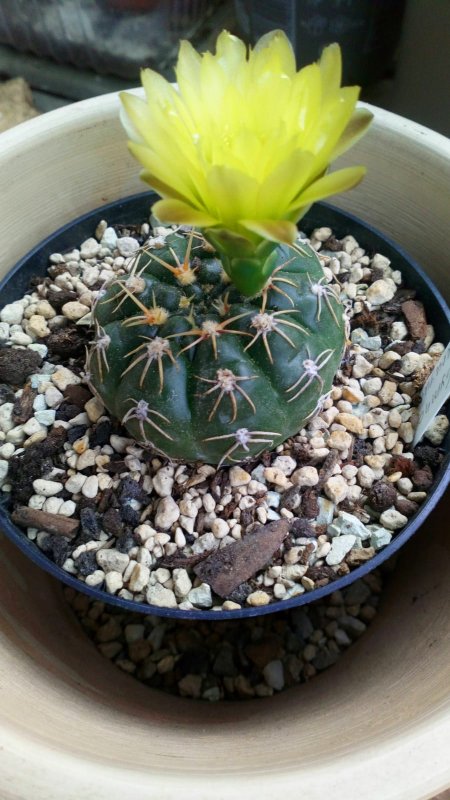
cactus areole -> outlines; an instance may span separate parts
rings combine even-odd
[[[148,242],[126,265],[125,271],[100,292],[93,310],[95,334],[86,365],[92,386],[111,413],[121,420],[133,438],[174,460],[199,461],[221,465],[236,463],[275,447],[300,431],[306,421],[319,411],[339,367],[345,346],[346,319],[338,287],[330,284],[315,250],[298,238],[295,224],[312,202],[355,185],[365,172],[360,166],[326,174],[330,162],[363,134],[371,119],[367,111],[356,109],[357,87],[340,88],[340,53],[337,45],[326,49],[319,63],[296,72],[291,46],[279,31],[262,38],[249,54],[240,40],[224,31],[218,38],[216,55],[196,53],[186,41],[181,46],[177,69],[178,89],[148,69],[142,74],[147,99],[125,94],[123,121],[130,138],[130,149],[144,166],[142,176],[162,197],[151,210],[162,223],[175,225]]]

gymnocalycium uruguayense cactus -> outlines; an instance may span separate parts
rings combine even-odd
[[[123,94],[124,123],[130,138],[129,147],[144,167],[142,176],[162,197],[151,209],[160,222],[171,225],[153,246],[145,245],[99,298],[94,308],[95,338],[87,360],[91,383],[112,414],[119,418],[136,440],[178,460],[231,464],[273,448],[297,432],[319,410],[339,366],[345,345],[345,315],[336,288],[329,284],[316,252],[298,238],[295,224],[313,202],[356,185],[365,171],[359,166],[328,173],[329,163],[353,144],[366,130],[372,116],[364,109],[355,109],[359,87],[341,88],[340,50],[336,44],[326,48],[319,62],[297,72],[291,47],[283,33],[276,31],[263,37],[249,54],[241,40],[223,31],[218,38],[216,54],[197,54],[188,42],[182,42],[176,72],[177,88],[149,69],[141,73],[146,97]]]

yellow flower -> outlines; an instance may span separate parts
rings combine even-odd
[[[224,31],[218,37],[215,54],[198,54],[187,40],[181,43],[176,71],[178,86],[171,84],[154,71],[146,69],[142,72],[145,100],[126,93],[121,96],[125,112],[123,120],[130,139],[129,148],[144,168],[141,177],[163,197],[152,208],[160,222],[192,225],[203,228],[206,235],[226,257],[259,255],[260,263],[277,242],[292,243],[296,235],[296,223],[313,202],[353,187],[362,179],[364,167],[351,167],[327,174],[329,164],[352,145],[365,131],[372,118],[368,111],[355,109],[360,87],[341,87],[341,57],[339,45],[333,44],[325,49],[319,62],[297,71],[291,45],[282,31],[275,31],[262,37],[249,53],[240,39]]]

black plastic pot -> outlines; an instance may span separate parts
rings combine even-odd
[[[233,611],[184,610],[163,608],[126,600],[88,586],[56,565],[11,521],[8,511],[8,499],[5,495],[0,507],[0,529],[36,564],[64,583],[94,598],[130,611],[169,617],[204,620],[251,617],[272,613],[311,603],[361,578],[396,553],[420,527],[446,490],[450,477],[450,434],[444,443],[446,454],[428,496],[418,511],[384,549],[380,551],[369,561],[342,577],[325,586],[284,601],[256,608],[251,607]],[[405,285],[416,290],[426,309],[428,319],[432,321],[436,334],[436,339],[446,344],[450,339],[450,311],[444,300],[427,275],[399,246],[365,223],[326,204],[316,204],[301,222],[301,228],[307,232],[319,226],[330,226],[338,238],[351,233],[368,252],[379,252],[388,257],[396,268],[402,271]],[[33,249],[13,268],[0,285],[2,306],[23,296],[28,290],[31,277],[46,274],[51,253],[69,250],[91,235],[101,219],[106,219],[110,225],[142,222],[148,219],[150,207],[155,198],[150,192],[127,198],[92,211],[60,229]]]

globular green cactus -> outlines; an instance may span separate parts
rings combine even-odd
[[[303,242],[276,247],[277,265],[258,295],[246,298],[233,286],[209,243],[196,230],[169,232],[161,248],[144,248],[135,258],[130,273],[114,280],[98,299],[93,312],[96,334],[88,359],[89,379],[111,414],[121,420],[133,438],[176,460],[231,464],[273,448],[297,432],[317,412],[339,366],[345,343],[345,314],[334,288],[327,284],[317,253]]]

